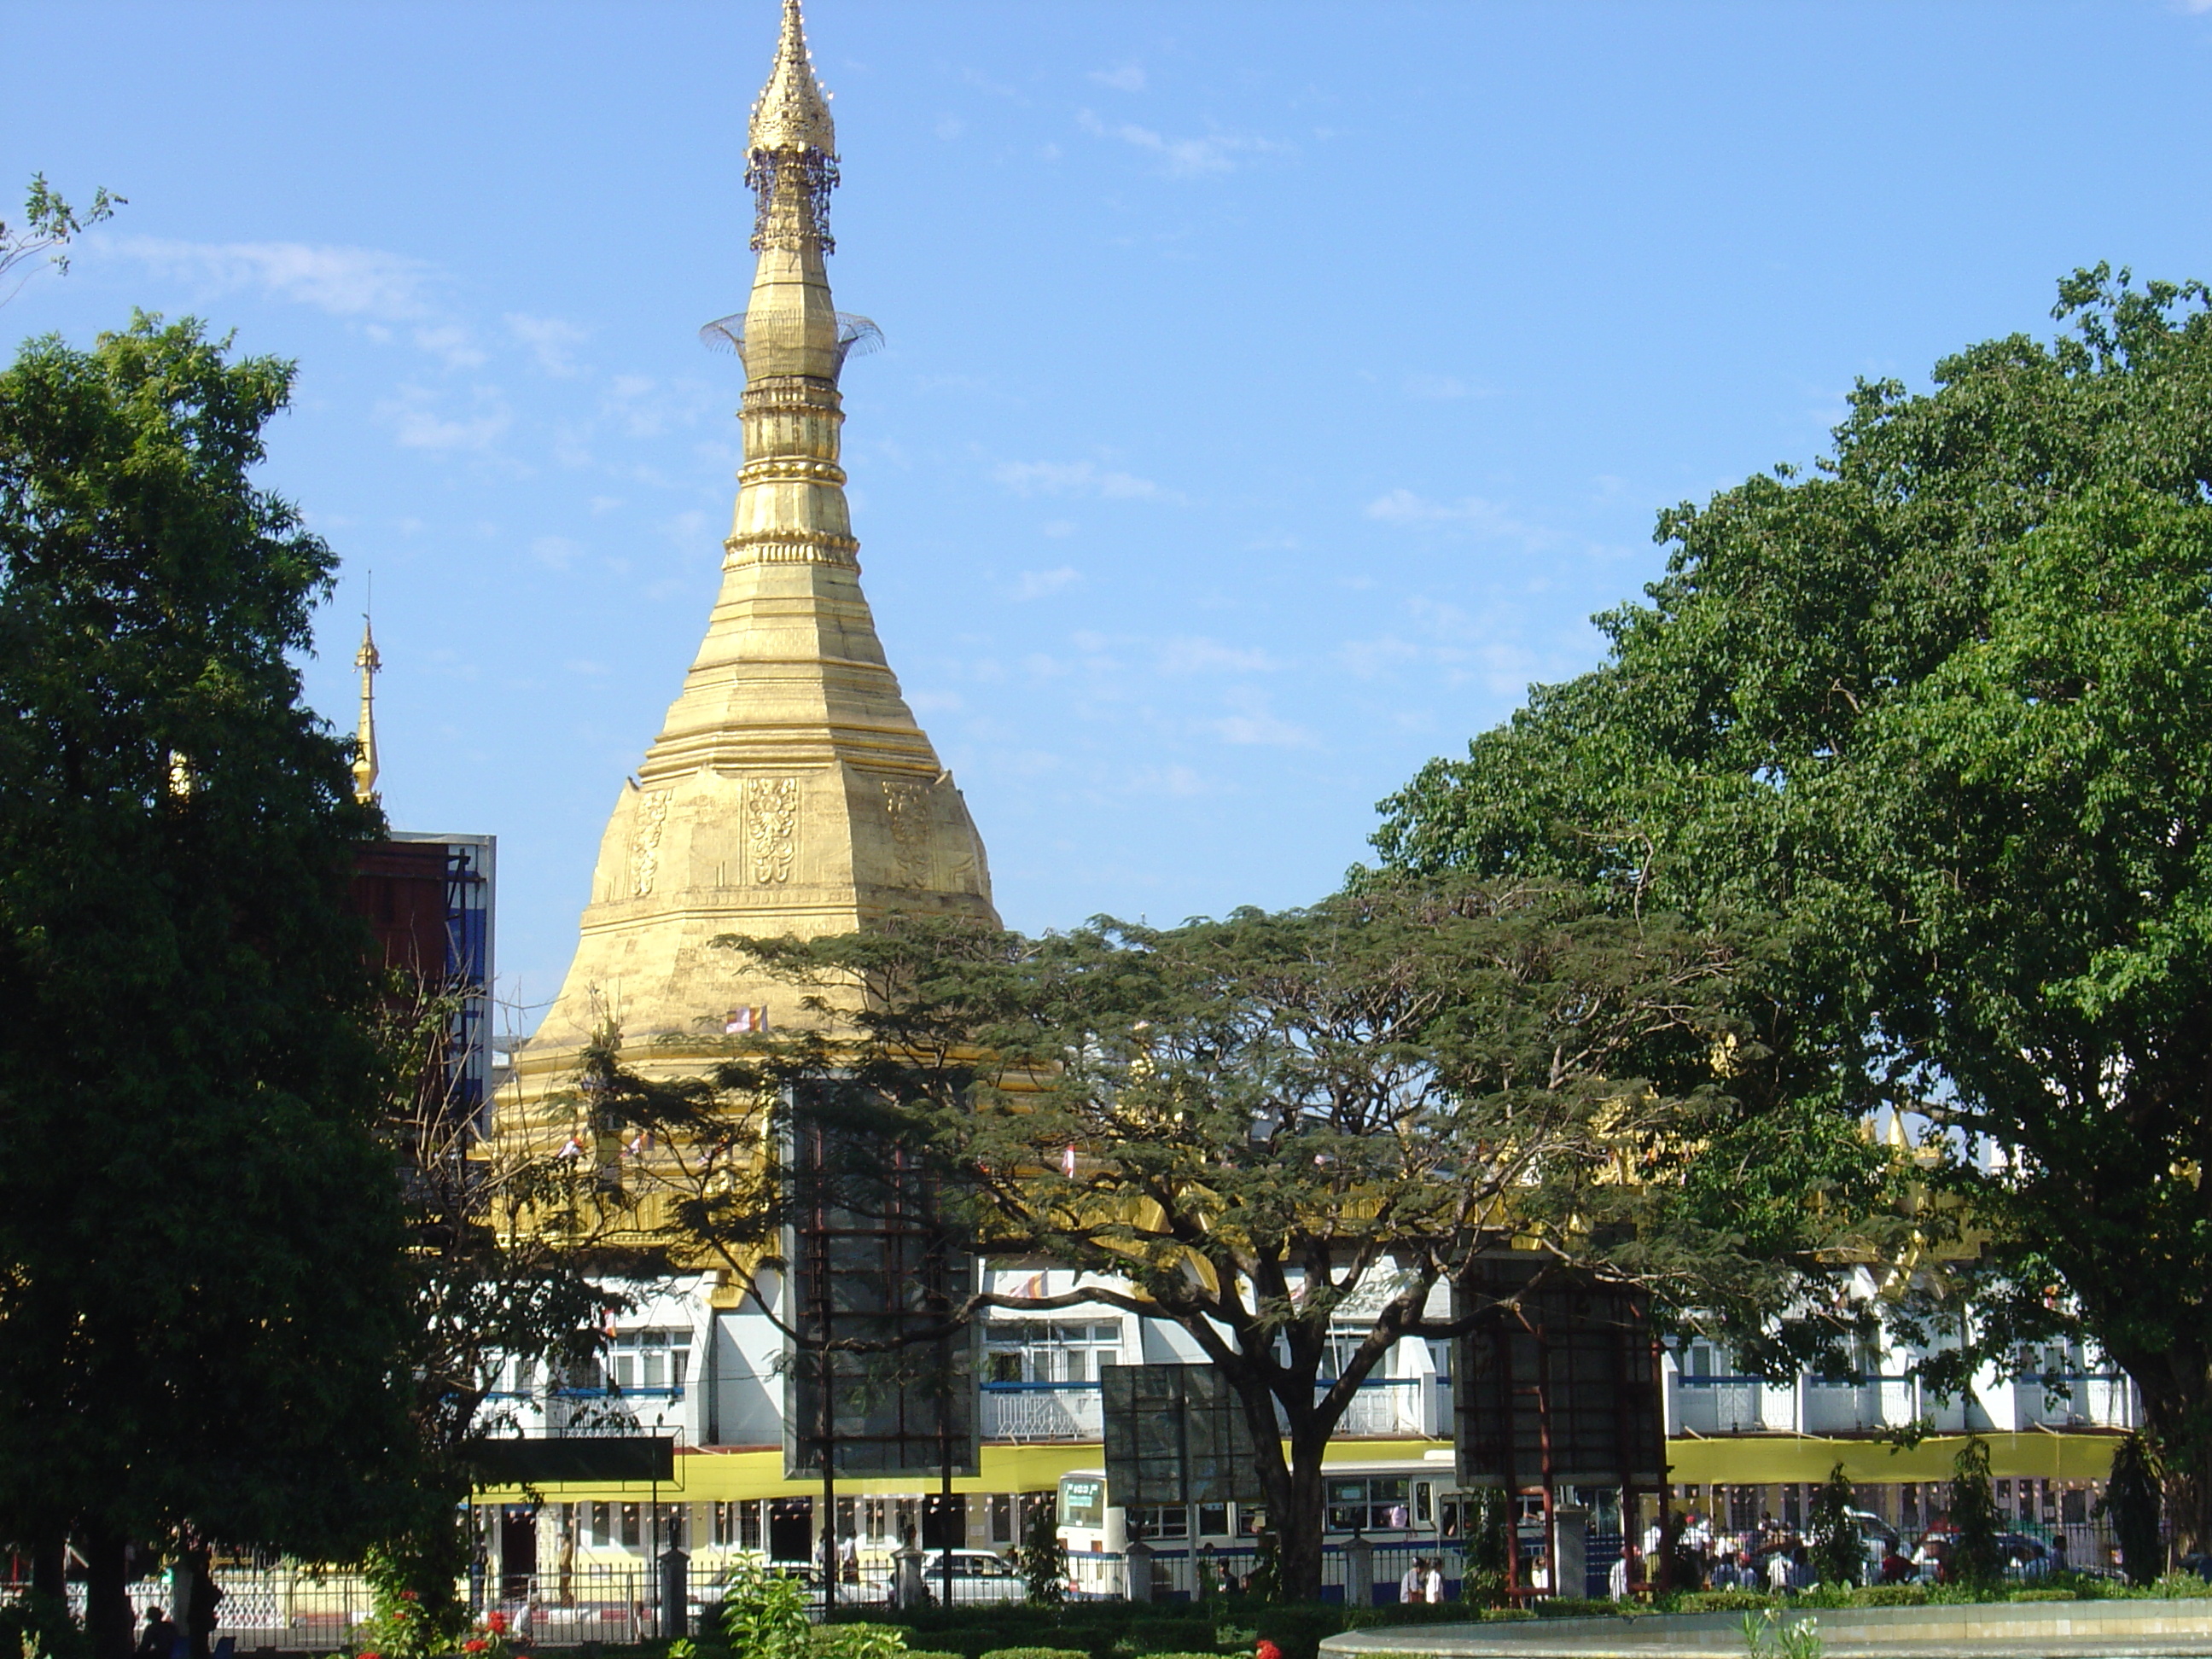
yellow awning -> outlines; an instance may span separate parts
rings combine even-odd
[[[1930,1437],[1911,1450],[1895,1450],[1875,1440],[1748,1436],[1669,1440],[1670,1480],[1678,1484],[1760,1485],[1823,1482],[1838,1461],[1853,1483],[1948,1480],[1964,1436]],[[657,1488],[663,1503],[722,1502],[818,1494],[819,1480],[786,1481],[780,1449],[684,1452],[677,1455],[674,1481]],[[1990,1445],[1994,1477],[2100,1481],[2107,1476],[2117,1437],[2106,1433],[1992,1432],[1980,1437]],[[984,1445],[979,1477],[954,1480],[956,1493],[1049,1492],[1064,1472],[1103,1467],[1103,1448],[1096,1442]],[[1445,1479],[1451,1470],[1448,1441],[1361,1439],[1333,1441],[1325,1454],[1328,1463],[1406,1461],[1431,1462]],[[540,1490],[550,1502],[647,1501],[655,1489],[642,1483],[550,1483]],[[836,1489],[842,1496],[891,1496],[936,1492],[939,1480],[924,1471],[897,1477],[839,1480]],[[520,1487],[484,1488],[482,1502],[523,1501]]]

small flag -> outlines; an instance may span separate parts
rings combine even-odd
[[[556,1155],[559,1159],[574,1159],[581,1156],[584,1149],[579,1140],[572,1136],[567,1140]]]
[[[625,1148],[625,1154],[631,1158],[639,1158],[652,1149],[652,1137],[649,1130],[641,1130]]]
[[[1070,1143],[1065,1149],[1061,1163],[1061,1166],[1064,1176],[1072,1179],[1076,1175],[1076,1148]]]
[[[726,1035],[753,1033],[765,1033],[768,1030],[768,1009],[764,1006],[752,1006],[731,1009],[726,1016],[725,1028]]]

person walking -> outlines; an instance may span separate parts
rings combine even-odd
[[[1424,1578],[1424,1599],[1427,1603],[1442,1605],[1446,1600],[1441,1558],[1430,1558]]]
[[[1410,1604],[1426,1601],[1425,1574],[1425,1560],[1417,1556],[1401,1577],[1399,1588],[1399,1600],[1401,1604]]]

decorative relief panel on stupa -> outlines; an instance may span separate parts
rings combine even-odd
[[[669,807],[669,791],[656,790],[645,793],[637,805],[632,836],[630,866],[632,873],[631,893],[637,897],[651,894],[658,869],[659,845]]]
[[[794,855],[799,801],[799,782],[795,777],[748,779],[745,793],[748,838],[753,883],[757,885],[780,885],[789,882]]]

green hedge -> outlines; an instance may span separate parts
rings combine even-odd
[[[1086,1650],[1041,1647],[1009,1647],[988,1650],[981,1656],[981,1659],[1092,1659]]]

